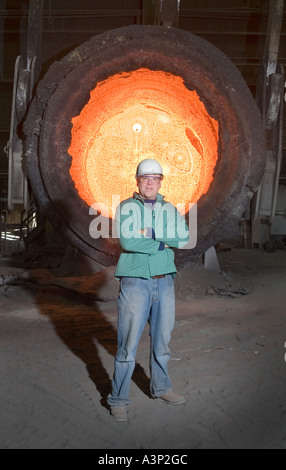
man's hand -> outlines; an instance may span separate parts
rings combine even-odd
[[[148,228],[144,229],[139,229],[137,232],[145,237],[151,238],[155,239],[155,234],[152,228]],[[164,248],[170,248],[167,244],[164,244]],[[160,248],[161,251],[163,248]]]

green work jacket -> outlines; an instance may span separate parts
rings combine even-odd
[[[157,200],[152,210],[136,192],[132,197],[122,202],[117,208],[116,217],[116,229],[122,250],[117,266],[115,278],[128,277],[138,277],[147,279],[156,275],[171,274],[174,276],[177,272],[174,261],[174,253],[171,247],[178,248],[182,248],[188,243],[189,237],[189,232],[185,219],[171,203],[166,202],[161,194],[157,194]],[[141,233],[148,228],[149,237],[146,233]]]

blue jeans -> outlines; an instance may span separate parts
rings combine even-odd
[[[135,365],[135,358],[139,341],[148,320],[150,327],[150,372],[151,376],[150,389],[153,397],[160,397],[171,390],[171,383],[167,368],[170,356],[169,344],[175,321],[175,305],[174,282],[172,275],[168,275],[159,279],[146,279],[125,277],[121,279],[121,286],[118,301],[118,335],[117,352],[115,360],[115,369],[112,384],[112,392],[108,397],[108,404],[113,407],[121,407],[129,404],[129,392],[130,384]]]

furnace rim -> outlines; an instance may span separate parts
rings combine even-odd
[[[242,215],[249,200],[260,184],[265,165],[265,154],[264,131],[258,109],[250,92],[240,74],[226,56],[208,42],[185,31],[174,28],[134,25],[98,35],[52,66],[37,87],[37,93],[30,107],[24,126],[26,136],[25,155],[28,173],[38,204],[43,212],[48,214],[51,220],[59,222],[67,237],[91,258],[108,262],[111,253],[116,256],[117,249],[100,240],[95,247],[86,230],[90,222],[87,204],[79,198],[69,173],[71,159],[68,153],[71,135],[71,119],[78,114],[89,99],[89,93],[99,81],[119,72],[136,70],[140,67],[148,67],[152,70],[161,70],[181,76],[188,90],[196,90],[207,108],[209,114],[220,123],[219,157],[215,171],[215,180],[208,192],[198,203],[199,243],[189,256],[200,254],[219,240],[236,230],[238,218]]]

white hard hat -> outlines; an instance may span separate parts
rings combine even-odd
[[[163,176],[163,170],[159,162],[153,159],[147,158],[140,162],[137,168],[136,173],[136,177],[142,175],[151,175],[158,174]]]

